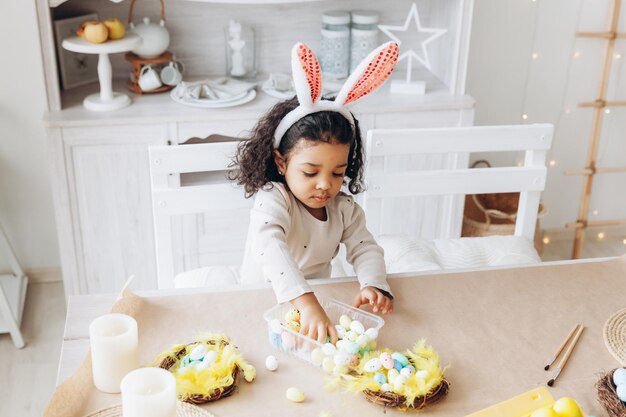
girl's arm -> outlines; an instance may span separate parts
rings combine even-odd
[[[386,272],[383,249],[377,244],[370,232],[366,228],[364,212],[351,196],[342,196],[342,210],[344,225],[344,232],[342,236],[342,242],[346,247],[346,259],[353,266],[362,289],[353,302],[356,307],[364,304],[372,304],[374,312],[390,313],[393,311],[392,304],[393,295],[386,278]]]

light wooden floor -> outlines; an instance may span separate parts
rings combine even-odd
[[[29,285],[22,329],[27,346],[21,350],[15,349],[8,334],[0,335],[0,416],[40,417],[54,390],[66,312],[62,284],[58,283],[41,283]],[[612,237],[608,236],[602,240],[595,238],[588,238],[584,246],[584,257],[601,257],[622,255],[626,250],[626,245],[622,242],[625,237],[618,234]],[[542,257],[544,261],[569,259],[571,248],[571,240],[554,240],[545,247]]]

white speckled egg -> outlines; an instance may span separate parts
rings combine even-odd
[[[290,321],[286,323],[285,322],[285,327],[297,333],[299,332],[301,328],[301,324],[299,322],[295,321]]]
[[[342,351],[347,351],[347,350],[349,346],[349,341],[341,339],[343,340],[337,340],[336,346],[337,350]]]
[[[340,316],[339,324],[344,327],[344,329],[348,330],[350,327],[352,320],[347,315],[344,315]]]
[[[265,362],[265,366],[269,371],[273,371],[277,370],[278,366],[278,361],[276,357],[272,355],[268,355],[270,356],[267,356]]]
[[[366,362],[364,366],[364,370],[367,372],[375,372],[381,369],[382,365],[379,358],[372,358]]]
[[[413,370],[407,366],[400,371],[400,374],[408,378],[410,378],[413,373]]]
[[[336,365],[343,365],[347,366],[350,361],[350,355],[347,354],[342,352],[338,352],[333,356],[333,360]]]
[[[324,355],[329,356],[333,355],[336,351],[337,350],[335,346],[333,344],[329,343],[325,343],[321,348]]]
[[[332,373],[333,369],[334,369],[335,365],[334,361],[332,357],[325,357],[323,360],[322,365],[322,369],[327,373]]]
[[[350,326],[350,330],[358,334],[359,335],[363,334],[365,331],[365,329],[363,325],[360,321],[356,320],[355,320],[351,322]]]
[[[377,339],[378,335],[378,330],[374,328],[370,328],[366,330],[364,334],[370,339],[368,340],[373,340]]]
[[[390,392],[392,389],[391,385],[388,383],[386,383],[381,386],[381,391],[386,392]]]
[[[394,380],[393,385],[394,391],[399,392],[406,384],[408,380],[407,378],[402,375],[400,375]]]
[[[322,363],[324,359],[324,354],[321,348],[315,348],[311,353],[311,362],[316,366],[320,366]]]
[[[348,340],[352,342],[355,342],[359,335],[355,332],[351,330],[347,331],[344,337],[345,340]]]
[[[279,320],[278,319],[274,319],[270,321],[270,329],[271,329],[273,333],[279,334],[282,333],[282,327]]]
[[[346,329],[341,325],[335,325],[335,327],[337,334],[339,338],[343,338],[345,337]]]
[[[626,383],[626,369],[622,368],[618,368],[614,371],[613,376],[613,383],[617,386],[619,386],[625,383]]]
[[[415,375],[416,377],[421,379],[425,379],[429,376],[429,372],[425,370],[418,370],[420,371],[416,371]]]
[[[198,361],[193,363],[195,368],[197,371],[201,371],[207,368],[210,364],[210,362]]]
[[[616,390],[618,398],[623,402],[626,402],[626,384],[622,384],[617,386]]]
[[[189,354],[189,356],[192,361],[196,361],[200,360],[205,356],[207,352],[207,348],[203,345],[202,344],[198,344]]]
[[[286,398],[291,401],[294,402],[303,402],[305,398],[303,391],[299,389],[294,387],[291,387],[286,390]]]

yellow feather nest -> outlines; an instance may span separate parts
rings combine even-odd
[[[233,371],[237,365],[243,371],[244,379],[248,382],[252,382],[256,375],[256,369],[239,354],[227,336],[219,334],[207,334],[199,338],[197,344],[185,345],[180,344],[172,347],[158,355],[153,362],[152,366],[158,366],[165,358],[172,358],[176,363],[168,369],[176,378],[177,393],[182,399],[197,394],[209,396],[217,389],[221,390],[231,385],[235,382],[233,378]],[[214,351],[217,355],[211,365],[201,370],[190,367],[183,373],[177,372],[181,366],[181,359],[192,352],[191,351],[200,343],[209,351]],[[177,353],[185,347],[185,353],[176,357]]]
[[[405,397],[405,403],[407,407],[411,406],[416,398],[426,396],[441,384],[446,368],[441,368],[439,356],[431,346],[427,346],[423,338],[415,344],[413,348],[405,351],[405,355],[417,371],[427,371],[429,375],[425,378],[417,378],[415,372],[399,390],[394,389],[393,392]],[[377,350],[365,353],[354,370],[356,375],[339,375],[328,382],[325,389],[332,390],[342,388],[347,391],[358,393],[368,390],[375,391],[381,391],[381,385],[374,380],[375,372],[366,372],[364,366],[370,359],[380,357],[382,352],[393,353],[389,348]]]

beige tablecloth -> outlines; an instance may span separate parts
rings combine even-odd
[[[446,375],[452,385],[448,398],[424,411],[429,416],[463,416],[544,384],[551,375],[542,368],[576,322],[584,323],[586,328],[565,369],[551,390],[554,397],[569,396],[575,398],[589,415],[606,416],[596,401],[594,385],[598,372],[619,366],[604,346],[602,332],[605,321],[613,312],[626,307],[626,257],[600,262],[394,278],[389,280],[396,295],[394,314],[387,317],[379,338],[379,345],[404,350],[423,337],[438,350],[444,365],[451,365]],[[318,416],[324,409],[336,417],[350,416],[401,415],[400,412],[366,402],[361,396],[344,392],[325,392],[323,386],[327,377],[322,371],[270,347],[262,313],[274,304],[272,289],[263,290],[141,298],[129,292],[112,310],[133,315],[138,320],[141,360],[147,365],[159,352],[175,344],[191,341],[197,333],[208,331],[223,332],[230,336],[243,354],[258,370],[258,377],[251,385],[241,380],[237,394],[207,406],[207,410],[219,417],[252,416],[258,417],[297,416]],[[46,417],[78,417],[105,406],[121,402],[119,396],[98,392],[92,385],[89,358],[80,369],[56,391],[45,413]],[[356,281],[315,287],[317,294],[349,302],[357,290]],[[293,385],[304,390],[307,400],[300,405],[285,400],[285,389]],[[277,355],[280,365],[276,372],[268,372],[263,365],[268,354]]]

